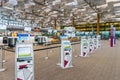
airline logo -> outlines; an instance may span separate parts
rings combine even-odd
[[[64,63],[64,67],[69,67],[71,61],[71,57],[70,52],[66,51],[68,52],[65,52]]]

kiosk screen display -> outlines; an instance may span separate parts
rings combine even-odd
[[[31,48],[29,47],[19,47],[18,50],[18,57],[21,58],[27,57],[31,57]]]

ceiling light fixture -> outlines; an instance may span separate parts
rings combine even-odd
[[[13,4],[11,5],[16,6],[18,4],[17,0],[9,0],[8,3]]]
[[[72,1],[74,2],[70,2],[65,5],[67,6],[74,6],[78,5],[78,4],[77,0]]]

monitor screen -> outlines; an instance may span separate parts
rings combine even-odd
[[[19,47],[18,50],[18,57],[20,58],[27,57],[31,57],[31,47]]]

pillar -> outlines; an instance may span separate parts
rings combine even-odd
[[[54,29],[58,28],[57,27],[57,21],[58,20],[54,19]]]
[[[75,27],[75,21],[73,20],[75,20],[73,15],[72,20],[72,27]]]
[[[100,16],[98,12],[97,14],[97,35],[99,35],[100,31]]]

